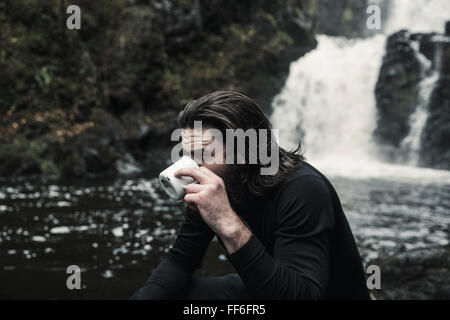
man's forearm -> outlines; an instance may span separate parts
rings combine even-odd
[[[178,298],[178,295],[182,293],[184,288],[189,284],[191,277],[191,273],[186,269],[175,261],[169,256],[162,259],[161,263],[153,270],[150,277],[143,287],[138,290],[131,299],[165,300]]]
[[[228,253],[228,254],[232,254],[243,246],[251,237],[252,233],[248,227],[237,217],[236,221],[229,226],[228,230],[219,234]]]

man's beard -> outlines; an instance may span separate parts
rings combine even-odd
[[[245,174],[245,170],[249,170],[243,165],[232,165],[222,177],[224,181],[229,201],[232,208],[238,215],[244,212],[249,209],[250,205],[250,193],[244,180],[246,175]]]

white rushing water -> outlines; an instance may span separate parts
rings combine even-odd
[[[398,166],[380,162],[377,158],[377,148],[371,135],[376,126],[377,111],[374,91],[384,53],[386,40],[389,35],[401,29],[407,29],[413,32],[442,32],[446,21],[450,19],[450,0],[397,0],[388,2],[389,15],[383,29],[383,33],[364,39],[351,39],[321,35],[317,36],[318,44],[317,48],[291,64],[288,78],[283,89],[273,100],[273,113],[271,118],[274,128],[280,129],[280,144],[287,148],[293,148],[301,141],[304,154],[309,161],[329,174],[344,175],[361,175],[370,177],[382,174],[404,175],[416,177],[423,175],[430,177],[435,173],[437,179],[449,180],[449,171],[429,170],[425,172],[418,168]],[[408,160],[408,165],[415,165],[420,144],[420,136],[428,114],[426,102],[434,84],[438,77],[437,73],[427,73],[420,85],[420,91],[423,101],[411,117],[411,132],[404,140],[403,147],[408,149],[411,155]],[[430,66],[424,66],[425,71]]]
[[[450,20],[450,1],[446,0],[388,0],[389,6],[389,16],[384,29],[386,34],[390,34],[401,29],[406,29],[412,32],[442,32],[446,21]]]
[[[291,65],[290,74],[283,90],[274,100],[274,112],[272,116],[273,126],[280,129],[280,140],[291,147],[298,142],[299,132],[296,128],[301,128],[303,134],[302,143],[307,156],[317,159],[333,156],[339,158],[349,155],[366,158],[372,153],[372,133],[375,128],[375,120],[376,115],[374,89],[384,51],[385,36],[379,35],[369,39],[351,41],[346,39],[319,35],[317,48]]]
[[[409,165],[417,165],[419,161],[419,157],[421,134],[428,118],[428,109],[427,109],[430,96],[434,85],[438,79],[439,75],[438,71],[434,71],[429,76],[425,76],[419,85],[419,95],[420,101],[415,111],[410,118],[410,132],[403,140],[400,145],[401,153],[404,157],[404,162]]]

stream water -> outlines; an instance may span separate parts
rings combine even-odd
[[[136,178],[67,184],[36,181],[17,181],[13,184],[4,182],[0,187],[0,289],[0,298],[128,298],[145,280],[175,239],[176,231],[183,219],[181,207],[168,200],[159,187],[157,178]],[[407,174],[395,166],[386,166],[382,172],[367,171],[353,172],[353,178],[333,174],[332,168],[328,166],[329,176],[338,192],[365,262],[381,254],[391,254],[408,249],[448,243],[450,238],[450,172],[409,167]],[[224,251],[217,241],[212,241],[202,268],[198,273],[202,275],[220,275],[234,270],[223,255]],[[66,270],[69,265],[78,265],[81,269],[83,290],[68,290],[66,286]],[[374,176],[368,176],[366,172],[372,172]]]
[[[409,249],[448,244],[450,239],[450,172],[403,165],[386,164],[375,160],[376,148],[371,139],[376,117],[375,99],[373,93],[383,53],[387,33],[365,39],[353,40],[318,35],[319,47],[293,63],[285,87],[274,100],[272,120],[275,128],[281,129],[281,145],[293,145],[301,138],[309,162],[328,176],[339,194],[365,264],[379,255],[392,254]],[[154,168],[153,174],[112,180],[75,182],[31,180],[0,181],[0,298],[128,298],[146,279],[173,242],[178,227],[183,220],[181,207],[167,199],[159,187],[156,174],[161,168]],[[410,18],[414,31],[432,31],[443,26],[443,21],[448,18],[448,1],[416,1],[396,1],[386,31],[390,33],[404,26]],[[220,275],[233,271],[218,241],[212,241],[199,275]],[[67,269],[71,264],[81,267],[82,290],[68,290],[66,285]]]

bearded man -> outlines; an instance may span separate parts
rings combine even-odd
[[[278,169],[272,174],[262,174],[261,170],[271,165],[260,159],[260,152],[247,144],[243,153],[246,161],[236,161],[231,164],[226,161],[200,162],[200,168],[179,169],[175,176],[190,176],[198,182],[187,185],[184,200],[187,204],[184,214],[185,218],[173,246],[152,273],[147,283],[133,295],[131,299],[369,299],[361,258],[338,196],[328,179],[304,159],[298,150],[288,151],[280,147],[274,152],[272,147],[276,142],[272,134],[271,124],[257,103],[245,95],[230,91],[216,91],[189,103],[179,115],[178,124],[183,130],[183,146],[189,146],[191,141],[202,141],[204,148],[207,144],[198,130],[194,130],[194,121],[201,121],[204,130],[215,129],[223,133],[231,129],[253,130],[268,132],[265,142],[272,149],[271,159],[277,159]],[[210,242],[215,235],[225,250],[225,255],[237,272],[219,277],[201,277],[192,275],[200,266]],[[214,159],[223,160],[230,151],[224,146],[223,151],[212,154]],[[257,161],[248,161],[252,157]]]

